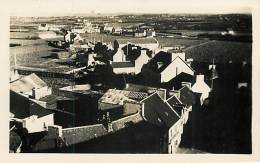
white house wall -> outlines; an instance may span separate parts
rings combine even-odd
[[[118,49],[118,50],[114,56],[113,57],[113,62],[121,62],[125,61],[125,58],[124,53],[122,49]]]
[[[141,54],[140,57],[137,58],[135,62],[135,74],[137,74],[141,72],[141,69],[145,63],[146,64],[149,60],[150,58],[145,54]]]
[[[175,153],[175,152],[179,145],[181,141],[181,136],[183,132],[183,128],[182,119],[179,120],[169,129],[168,134],[168,153]]]
[[[37,116],[33,116],[23,119],[23,127],[27,129],[29,133],[39,132],[44,131],[46,130],[48,126],[54,125],[54,117],[53,115],[55,114],[51,114],[47,115],[43,117],[37,118]],[[46,128],[43,127],[45,126]]]
[[[194,75],[194,71],[187,65],[181,60],[179,58],[175,59],[162,73],[161,71],[161,82],[167,82],[174,78],[175,77],[179,74],[183,72],[191,75]]]
[[[126,74],[130,73],[134,73],[135,71],[135,67],[127,67],[125,68],[114,68],[113,71],[115,74],[122,74],[126,73]]]

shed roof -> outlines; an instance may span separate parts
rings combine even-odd
[[[21,94],[21,92],[26,93],[24,92],[29,92],[34,88],[41,88],[47,86],[47,84],[35,74],[33,73],[31,74],[23,77],[18,80],[15,81],[10,84],[10,89],[16,92],[20,92]]]

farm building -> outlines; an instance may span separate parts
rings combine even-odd
[[[156,39],[152,38],[131,38],[127,39],[118,39],[114,41],[114,49],[120,48],[118,49],[120,49],[128,44],[133,44],[139,46],[143,48],[146,48],[154,51],[155,49],[159,47],[158,41]]]
[[[51,94],[52,93],[52,89],[48,87],[46,83],[35,74],[33,73],[34,74],[29,74],[31,75],[21,77],[20,79],[10,83],[10,89],[15,92],[23,94],[25,96],[30,97],[35,99],[39,99],[46,96]]]
[[[27,97],[25,97],[21,94],[13,91],[11,89],[10,94],[10,102],[11,100],[10,107],[10,112],[14,115],[11,119],[11,121],[15,121],[18,123],[22,124],[23,128],[27,129],[29,133],[45,131],[46,130],[48,126],[54,125],[54,113],[46,109],[40,105],[31,100]]]

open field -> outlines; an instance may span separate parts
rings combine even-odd
[[[48,46],[46,41],[39,39],[34,44],[32,39],[32,41],[28,40],[24,40],[20,39],[22,40],[15,40],[15,41],[22,44],[27,44],[23,46],[11,47],[10,48],[10,58],[9,56],[10,62],[10,67],[14,67],[14,56],[16,53],[16,62],[17,66],[26,67],[38,68],[56,72],[65,72],[73,69],[70,67],[65,63],[69,60],[67,59],[59,59],[55,58],[53,54],[54,54],[62,49],[58,49]],[[11,41],[12,43],[14,40]]]
[[[241,62],[244,60],[250,62],[251,62],[252,50],[252,44],[250,43],[233,42],[225,41],[211,41],[209,42],[199,46],[195,46],[192,48],[188,48],[185,50],[186,54],[186,57],[195,59],[194,60],[194,61],[205,62],[212,62],[213,57],[215,61],[216,62],[228,62],[230,59],[234,62]]]
[[[197,45],[208,41],[209,40],[193,39],[177,38],[168,38],[162,37],[158,37],[156,38],[161,46],[164,47],[170,46],[183,45],[186,47]]]

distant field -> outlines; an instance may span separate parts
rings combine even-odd
[[[34,37],[38,37],[38,34],[33,32],[10,32],[10,39],[26,39],[32,37],[30,38]]]
[[[187,47],[200,44],[209,41],[207,40],[192,39],[178,38],[172,38],[160,37],[156,37],[156,38],[161,46],[166,47],[164,46],[168,46],[183,45]],[[97,33],[95,34],[81,34],[81,37],[89,41],[94,41],[94,37],[95,39],[95,41],[102,41],[106,43],[112,43],[113,45],[114,40],[118,39],[122,39],[133,38],[135,37],[127,36],[116,36],[105,34],[101,34]]]
[[[38,45],[33,44],[33,40],[28,42],[27,42],[27,40],[24,42],[28,43],[27,45],[23,46],[11,47],[10,50],[10,58],[9,56],[10,62],[10,67],[14,67],[14,54],[16,54],[16,62],[18,66],[32,67],[46,69],[48,70],[58,72],[56,71],[62,72],[67,71],[73,69],[66,65],[65,62],[67,60],[61,59],[56,59],[51,55],[54,53],[60,50],[49,46],[46,44],[48,43],[43,40],[39,40],[35,42],[41,42],[41,44],[36,44]]]
[[[249,62],[251,62],[252,50],[252,44],[250,43],[233,42],[227,41],[211,41],[209,42],[204,44],[200,46],[198,46],[185,50],[186,54],[186,56],[194,59],[194,61],[207,62],[212,62],[213,57],[214,58],[216,63],[217,62],[229,62],[227,61],[231,60],[234,62],[239,62],[245,60]]]
[[[164,47],[170,46],[183,45],[186,47],[197,45],[208,41],[208,40],[193,39],[177,38],[172,38],[160,37],[156,37],[156,38],[161,46]]]
[[[113,45],[114,40],[119,39],[123,39],[132,38],[134,37],[122,36],[117,36],[106,34],[99,34],[101,33],[91,34],[87,33],[85,34],[81,34],[81,36],[82,38],[87,40],[90,41],[92,40],[93,42],[95,37],[95,41],[102,41],[103,39],[103,42],[108,43],[112,43]]]
[[[13,44],[21,44],[21,46],[30,45],[35,45],[44,44],[47,42],[45,40],[39,39],[34,40],[24,39],[10,39],[10,43]]]

